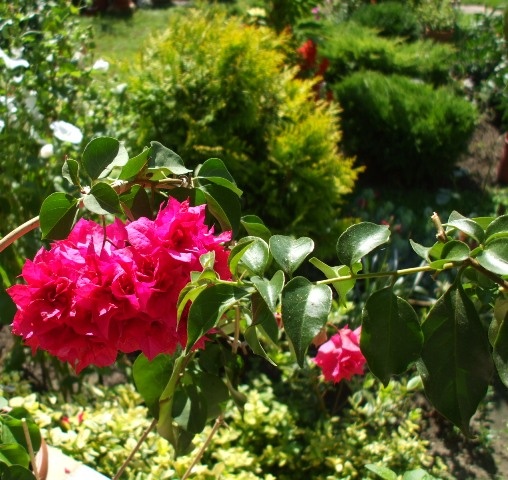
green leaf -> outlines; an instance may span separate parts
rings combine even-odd
[[[245,240],[245,237],[238,241],[236,245],[231,249],[230,254],[228,258],[228,265],[231,272],[233,276],[240,276],[238,266],[244,254],[250,247],[254,240],[251,236],[249,240]]]
[[[40,226],[42,234],[42,238],[54,240],[66,239],[71,230],[78,211],[78,200],[75,198],[63,192],[56,192],[47,197],[42,203],[40,213]]]
[[[228,189],[219,185],[210,184],[198,187],[199,191],[203,192],[206,199],[209,212],[217,219],[223,231],[233,230],[233,238],[238,232],[240,222],[241,212],[240,201],[238,197],[235,193]]]
[[[117,139],[110,137],[98,137],[89,142],[83,151],[82,160],[82,164],[86,172],[92,180],[106,177],[114,167],[120,167],[126,164],[128,160],[128,155],[126,149]]]
[[[199,372],[198,376],[194,376],[194,380],[198,385],[200,391],[205,395],[207,411],[207,419],[210,420],[216,418],[223,410],[223,406],[230,399],[229,391],[222,379],[215,375],[205,372]]]
[[[209,288],[207,284],[197,286],[192,284],[188,284],[187,286],[182,289],[179,295],[178,301],[177,306],[178,304],[177,313],[177,322],[179,322],[182,314],[187,304],[195,300],[204,289]]]
[[[147,148],[138,155],[129,159],[122,169],[120,173],[118,178],[121,180],[131,180],[137,177],[139,173],[148,167],[148,160],[151,153],[151,148]]]
[[[331,279],[339,277],[349,276],[358,273],[362,268],[360,261],[353,266],[353,272],[348,266],[344,265],[337,267],[333,267],[329,266],[317,258],[314,257],[310,259],[310,263],[324,273],[327,279]],[[347,293],[354,288],[356,281],[353,277],[351,279],[334,282],[332,284],[339,296],[339,300],[342,305],[345,306],[347,302]]]
[[[165,388],[171,376],[174,362],[172,356],[165,354],[161,354],[157,356],[151,361],[143,354],[139,354],[132,367],[133,378],[137,389],[143,398],[151,415],[158,419],[159,415],[159,399]]]
[[[261,219],[255,215],[246,215],[241,218],[241,223],[249,236],[253,236],[262,238],[266,242],[268,243],[271,236],[270,230],[266,227]]]
[[[101,215],[105,215],[109,213],[118,215],[122,214],[119,197],[113,188],[108,183],[100,182],[92,186],[89,193],[83,197],[83,204],[87,209],[93,213]]]
[[[494,316],[489,329],[489,339],[493,349],[493,360],[500,378],[504,385],[508,387],[508,299],[504,298],[497,298],[494,308]]]
[[[419,358],[423,342],[423,336],[417,314],[408,302],[394,294],[391,286],[373,293],[367,300],[362,316],[362,327],[360,343],[361,349],[366,358],[369,368],[376,377],[387,387],[391,376],[405,372],[411,364]]]
[[[491,239],[504,236],[508,236],[508,215],[504,215],[497,218],[490,223],[486,230],[486,243],[488,243]]]
[[[187,343],[186,350],[189,351],[194,345],[197,340],[216,325],[221,316],[231,307],[248,294],[248,290],[231,285],[222,284],[218,284],[209,287],[200,293],[190,307],[187,325]]]
[[[76,160],[70,159],[66,159],[62,168],[62,176],[67,180],[74,186],[80,186],[79,173],[79,164]]]
[[[259,292],[255,292],[251,297],[252,317],[253,325],[257,326],[275,345],[279,338],[279,327],[275,318],[274,312],[272,312]]]
[[[212,158],[207,160],[206,160],[196,173],[196,179],[203,185],[207,181],[224,187],[234,192],[239,198],[243,192],[237,187],[233,178],[227,169],[223,161],[217,158]]]
[[[421,469],[416,469],[414,470],[408,471],[404,473],[402,480],[440,480]]]
[[[492,363],[487,335],[473,304],[457,280],[435,304],[422,324],[424,343],[418,368],[423,381],[426,394],[436,409],[463,431],[465,435],[470,435],[469,421],[476,411],[480,402],[485,396],[492,372]]]
[[[299,365],[303,367],[305,354],[309,345],[313,339],[321,330],[326,323],[331,308],[332,300],[332,290],[326,285],[314,285],[310,281],[303,277],[296,277],[287,283],[282,292],[282,319],[285,331],[289,338],[294,348]]]
[[[439,243],[439,248],[437,249],[435,245],[431,250],[432,255],[438,254],[440,259],[429,263],[429,266],[438,270],[443,268],[445,264],[452,262],[455,263],[463,262],[469,258],[470,252],[468,245],[461,241],[457,240],[451,240],[446,243]]]
[[[8,465],[0,463],[0,476],[1,480],[35,480],[35,476],[31,471],[24,467],[20,465]],[[0,462],[2,461],[0,453]]]
[[[307,237],[301,237],[297,239],[289,236],[275,235],[270,238],[269,243],[270,250],[275,260],[285,273],[291,276],[302,263],[305,259],[314,249],[314,244],[313,240]]]
[[[429,252],[431,249],[415,242],[411,239],[409,239],[410,244],[413,250],[418,256],[427,261],[429,261]]]
[[[498,238],[495,238],[488,243],[476,257],[476,259],[480,265],[490,271],[499,275],[508,275],[508,237],[502,237]]]
[[[447,223],[443,224],[443,226],[455,228],[476,240],[478,243],[482,243],[485,237],[485,233],[482,227],[478,223],[473,220],[463,216],[455,211],[450,214],[449,219]]]
[[[368,222],[363,222],[351,226],[344,231],[339,238],[337,244],[336,249],[339,260],[344,264],[351,267],[365,256],[376,248],[388,242],[390,235],[390,231],[388,225],[378,225]]]
[[[244,267],[252,274],[262,276],[269,265],[271,260],[269,248],[265,241],[259,238],[244,237],[242,240],[249,241],[249,247],[244,252],[240,260],[240,266]]]
[[[173,405],[172,416],[173,420],[179,427],[187,432],[194,434],[200,433],[205,428],[207,417],[207,408],[204,395],[199,392],[196,385],[190,384],[182,387],[175,392]]]
[[[184,175],[192,171],[192,170],[186,168],[180,156],[157,141],[152,141],[148,160],[148,168],[162,170],[164,173],[178,175]]]
[[[277,308],[278,301],[284,285],[284,274],[280,269],[273,276],[271,280],[255,276],[251,278],[251,280],[257,290],[267,305],[271,312],[275,313]]]
[[[145,189],[139,185],[135,185],[127,192],[121,194],[119,198],[121,206],[128,211],[132,218],[137,219],[144,217],[151,219],[152,217],[152,209],[149,197]]]
[[[28,467],[30,459],[28,454],[23,446],[17,443],[0,443],[0,462],[4,463],[9,466],[12,465],[18,465]]]
[[[9,412],[9,415],[2,416],[3,426],[3,430],[8,430],[12,436],[12,439],[23,447],[28,452],[28,445],[26,441],[22,420],[25,419],[26,424],[34,451],[39,450],[41,443],[41,435],[38,427],[30,416],[29,412],[23,408],[15,408]]]
[[[388,468],[380,465],[372,464],[366,464],[365,467],[380,477],[385,480],[397,480],[397,475],[395,472]]]
[[[252,349],[253,353],[263,358],[276,367],[276,364],[270,359],[265,350],[261,344],[257,334],[257,329],[256,325],[250,325],[245,331],[244,335],[247,342],[250,348]]]

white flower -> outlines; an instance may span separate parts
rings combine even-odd
[[[127,84],[125,83],[121,83],[111,89],[111,92],[119,95],[123,94],[127,88]]]
[[[109,68],[109,62],[106,61],[102,59],[98,59],[94,64],[91,69],[102,72],[107,72]]]
[[[54,148],[52,144],[46,144],[41,147],[40,152],[39,154],[41,158],[46,159],[51,157],[54,153]]]
[[[2,58],[5,63],[6,67],[11,70],[20,67],[28,68],[29,64],[26,60],[22,59],[16,59],[10,58],[0,47],[0,58]]]
[[[78,128],[71,124],[64,121],[55,121],[49,126],[53,131],[54,136],[59,140],[77,144],[81,143],[83,136],[82,132]]]

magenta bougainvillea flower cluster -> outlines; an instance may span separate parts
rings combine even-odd
[[[366,360],[360,349],[359,343],[361,331],[361,326],[353,331],[347,326],[345,326],[319,347],[317,354],[313,361],[321,368],[325,380],[336,383],[340,382],[343,379],[350,380],[353,375],[358,374],[363,374]]]
[[[67,239],[53,242],[49,250],[41,249],[32,261],[27,260],[21,273],[26,283],[10,287],[8,291],[18,308],[12,327],[13,333],[20,335],[33,350],[41,349],[71,364],[77,372],[89,365],[106,366],[114,362],[119,352],[141,351],[150,359],[161,353],[174,353],[178,345],[186,345],[186,324],[185,313],[177,323],[177,303],[180,291],[190,280],[191,271],[201,271],[200,256],[213,251],[215,255],[215,270],[222,279],[229,279],[228,252],[222,244],[231,239],[231,232],[216,235],[205,223],[205,206],[190,207],[188,203],[171,199],[160,210],[154,221],[143,217],[127,223],[118,220],[104,228],[96,222],[80,219]]]

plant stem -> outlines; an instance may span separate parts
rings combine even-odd
[[[213,437],[220,427],[224,421],[224,416],[222,413],[216,420],[214,425],[210,433],[201,447],[192,461],[190,465],[181,480],[187,480],[191,473],[194,467],[200,460],[204,453],[208,447]]]
[[[508,282],[496,274],[487,269],[480,264],[477,260],[473,258],[468,258],[467,262],[470,266],[478,271],[488,278],[496,283],[502,287],[506,291],[508,291]]]
[[[15,241],[29,232],[39,227],[40,226],[39,215],[26,222],[15,229],[9,233],[0,240],[0,252],[1,252],[8,247]]]
[[[36,480],[40,480],[39,471],[38,471],[33,448],[26,420],[27,419],[23,418],[21,420],[24,436],[27,444],[29,456],[32,467],[33,473],[36,479]]]
[[[395,277],[409,275],[424,272],[432,272],[437,270],[427,265],[427,266],[414,267],[410,268],[388,271],[367,273],[365,274],[353,274],[317,281],[316,284],[327,284],[354,279],[356,280],[385,277]],[[457,266],[457,265],[451,262],[442,266],[441,270],[445,270],[453,268]]]
[[[133,449],[127,458],[123,463],[118,471],[112,480],[119,480],[121,476],[134,456],[137,452],[147,437],[150,432],[155,426],[158,420],[154,418],[150,425],[146,428],[142,435]]]

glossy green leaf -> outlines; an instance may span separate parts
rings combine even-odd
[[[268,246],[265,241],[259,238],[244,237],[246,241],[252,240],[248,249],[244,253],[240,261],[240,266],[244,267],[252,274],[262,276],[269,265],[271,261],[271,258]]]
[[[106,177],[114,167],[121,167],[127,163],[128,159],[128,155],[126,149],[117,139],[110,137],[98,137],[89,142],[85,148],[82,155],[82,164],[86,172],[92,180]]]
[[[490,271],[499,275],[508,275],[508,237],[499,237],[501,238],[496,238],[490,241],[476,257],[476,259],[480,265]]]
[[[253,353],[263,358],[273,365],[276,366],[275,362],[269,357],[265,350],[260,341],[257,333],[257,329],[256,325],[250,325],[245,331],[244,335],[247,342],[250,348],[252,349]]]
[[[218,284],[209,287],[201,292],[191,305],[189,312],[187,323],[187,344],[186,348],[188,352],[194,346],[195,342],[207,332],[214,327],[222,315],[230,308],[240,300],[248,295],[248,290],[231,285]]]
[[[369,253],[378,247],[388,242],[390,235],[390,231],[388,225],[378,225],[368,222],[363,222],[351,226],[344,231],[339,238],[337,244],[336,249],[339,260],[344,264],[351,267]]]
[[[158,419],[159,413],[159,399],[167,384],[171,376],[174,362],[172,356],[165,354],[160,354],[150,361],[144,354],[139,354],[132,367],[133,378],[137,389],[143,398],[152,416]]]
[[[365,305],[362,316],[362,327],[360,343],[362,352],[366,358],[370,370],[386,387],[389,383],[391,376],[403,373],[407,370],[409,366],[419,358],[423,342],[423,336],[417,314],[408,302],[394,294],[391,286],[373,293],[368,299]]]
[[[151,148],[147,148],[138,155],[129,159],[122,169],[120,173],[118,178],[122,180],[131,180],[135,178],[143,171],[148,167],[148,160],[151,153]]]
[[[314,244],[313,240],[307,237],[294,238],[289,236],[275,235],[269,239],[269,247],[274,259],[284,272],[291,277],[298,267],[302,264],[305,259],[314,249]]]
[[[494,307],[494,316],[489,329],[489,339],[493,349],[493,360],[500,378],[504,385],[508,387],[508,299],[504,298],[498,298]]]
[[[314,257],[310,259],[310,263],[320,270],[325,275],[327,279],[331,279],[339,277],[351,276],[353,274],[357,274],[362,268],[360,261],[353,266],[353,272],[348,266],[344,265],[337,267],[333,267],[329,266],[317,258]],[[345,306],[347,302],[347,293],[354,288],[356,281],[353,277],[351,279],[334,282],[332,284],[338,294],[340,303]]]
[[[184,166],[184,164],[180,156],[173,151],[156,141],[153,141],[149,143],[151,144],[150,153],[148,159],[148,167],[152,169],[159,169],[168,173],[169,174],[180,175],[184,175],[192,171]]]
[[[485,233],[487,238],[486,240],[487,244],[491,239],[495,238],[508,236],[508,215],[503,215],[498,217],[491,222],[487,228]]]
[[[254,241],[254,237],[249,237],[248,241],[244,237],[238,241],[236,245],[231,249],[230,254],[228,258],[228,265],[231,272],[233,276],[240,276],[240,274],[238,266],[243,256],[248,249]]]
[[[70,183],[75,186],[80,186],[79,173],[79,164],[76,160],[70,159],[66,159],[62,168],[62,176]]]
[[[139,185],[135,185],[127,192],[121,194],[119,198],[121,206],[126,210],[131,218],[136,219],[143,217],[151,219],[153,215],[153,213],[149,197],[145,189]]]
[[[244,228],[249,236],[253,236],[258,237],[262,239],[268,243],[271,236],[270,230],[266,227],[261,219],[255,215],[246,215],[241,218],[241,223]]]
[[[15,408],[9,412],[9,415],[4,416],[2,420],[3,422],[3,431],[8,430],[13,440],[21,445],[24,449],[28,451],[28,446],[23,427],[23,419],[25,419],[26,425],[31,441],[33,448],[35,451],[39,450],[41,443],[41,434],[38,427],[30,416],[29,412],[22,408]]]
[[[29,463],[29,456],[27,452],[23,446],[17,443],[0,443],[0,462],[4,463],[9,466],[14,465],[18,465],[28,467]]]
[[[476,217],[472,219],[485,231],[487,237],[490,235],[486,232],[490,224],[494,221],[496,217]]]
[[[326,285],[314,285],[310,281],[303,277],[296,277],[287,283],[282,292],[282,308],[281,312],[284,329],[290,340],[295,351],[297,360],[300,366],[303,366],[305,354],[309,345],[313,339],[321,330],[326,323],[331,308],[332,298],[332,290]]]
[[[179,322],[182,314],[186,306],[189,302],[193,302],[199,295],[202,291],[209,287],[207,284],[197,285],[189,284],[181,290],[179,296],[177,306],[178,304],[177,313],[177,322]]]
[[[473,220],[463,216],[455,211],[450,214],[448,222],[442,226],[455,228],[476,240],[478,243],[482,243],[485,237],[485,233],[482,227],[478,223]]]
[[[112,214],[121,215],[122,213],[119,197],[113,188],[108,183],[100,182],[92,186],[89,193],[83,196],[83,204],[87,209],[93,213],[101,215]]]
[[[410,244],[413,250],[418,256],[427,261],[429,260],[429,252],[431,249],[411,240],[413,239],[409,239]]]
[[[56,192],[47,197],[42,203],[40,213],[40,226],[43,238],[54,240],[66,239],[71,230],[78,211],[78,200],[75,198],[63,192]]]
[[[436,409],[469,436],[470,432],[469,423],[472,416],[476,411],[480,402],[485,397],[492,373],[492,361],[486,332],[473,304],[464,291],[459,281],[455,282],[435,304],[422,324],[424,343],[418,368],[423,381],[426,394]]]
[[[279,269],[273,276],[271,280],[258,277],[252,277],[251,280],[257,290],[266,303],[271,312],[275,312],[276,311],[280,295],[284,286],[284,282],[285,280],[283,272]]]
[[[240,225],[241,209],[239,197],[232,191],[219,185],[209,184],[211,185],[204,185],[199,187],[199,190],[204,194],[209,212],[217,219],[223,231],[233,231],[233,238],[237,233]]]
[[[217,158],[212,158],[207,160],[206,160],[196,173],[195,179],[202,184],[207,184],[202,181],[207,181],[224,187],[234,192],[239,198],[243,192],[237,187],[233,178],[227,169],[223,161]]]
[[[457,263],[462,262],[468,259],[470,254],[470,250],[467,244],[458,240],[451,240],[446,243],[439,243],[439,251],[438,253],[436,247],[431,248],[431,255],[439,254],[439,260],[430,262],[429,266],[438,270],[443,268],[446,263]]]

